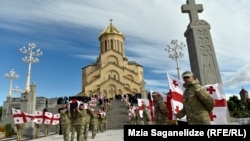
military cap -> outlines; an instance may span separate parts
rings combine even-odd
[[[189,77],[193,76],[193,73],[189,71],[185,71],[184,73],[183,71],[182,77]]]

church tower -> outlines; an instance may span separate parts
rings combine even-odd
[[[113,24],[111,19],[108,27],[103,30],[99,36],[100,49],[100,53],[96,60],[95,64],[90,64],[82,68],[82,92],[80,92],[80,95],[85,96],[89,96],[102,94],[108,98],[113,98],[119,94],[140,94],[144,86],[142,82],[144,82],[143,77],[143,67],[134,61],[129,61],[125,54],[124,42],[125,38],[124,34],[117,29]]]

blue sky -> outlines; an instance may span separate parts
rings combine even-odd
[[[20,77],[17,79],[13,79],[13,87],[17,86],[24,91],[26,82],[28,69],[28,64],[21,61],[26,56],[18,50],[24,46],[27,48],[29,43],[36,43],[36,49],[41,49],[43,55],[38,57],[40,61],[36,64],[32,64],[31,69],[31,83],[37,84],[37,96],[42,96],[50,98],[75,95],[81,91],[81,68],[91,63],[94,63],[96,58],[99,54],[99,45],[98,36],[109,24],[109,19],[113,18],[113,23],[125,36],[125,53],[130,61],[135,61],[144,67],[144,76],[146,83],[146,89],[164,92],[168,91],[166,72],[177,77],[176,62],[168,57],[169,53],[165,51],[166,46],[171,44],[171,40],[175,39],[186,44],[184,33],[189,22],[189,15],[181,12],[181,5],[186,3],[186,0],[156,0],[152,1],[144,0],[75,0],[71,1],[65,0],[14,0],[0,1],[0,2],[0,48],[1,52],[0,59],[0,105],[2,105],[8,94],[10,80],[3,76],[13,69]],[[250,0],[244,0],[238,1],[232,0],[196,0],[196,4],[203,4],[204,11],[199,14],[199,18],[207,21],[211,26],[211,33],[218,63],[226,95],[229,96],[238,94],[242,87],[249,91],[250,75],[250,68],[249,41],[250,33],[248,28],[250,24]],[[181,72],[190,69],[187,47],[182,50],[184,56],[179,61]],[[13,97],[20,97],[20,93],[12,93]]]

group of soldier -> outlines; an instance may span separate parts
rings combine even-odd
[[[66,103],[62,105],[64,106],[59,110],[60,116],[60,124],[62,132],[60,133],[63,135],[64,141],[74,141],[75,135],[76,133],[76,137],[77,141],[87,141],[89,130],[92,134],[92,139],[94,139],[99,131],[101,133],[106,131],[107,129],[107,112],[111,109],[111,105],[109,100],[104,100],[104,102],[100,104],[95,107],[90,106],[90,103],[83,103],[75,102],[78,103],[77,106],[70,105]]]
[[[154,108],[153,112],[151,112],[148,106],[144,103],[142,103],[141,108],[135,106],[128,101],[130,100],[126,100],[126,98],[122,100],[128,106],[129,118],[130,124],[135,125],[148,125],[152,124],[161,125],[165,125],[169,123],[168,116],[169,112],[165,104],[161,95],[157,92],[153,92],[152,95],[153,102],[154,104]],[[153,114],[154,116],[154,117],[152,116]],[[141,109],[141,113],[140,111]]]
[[[182,123],[177,120],[178,119],[180,119],[186,116],[186,122],[183,124],[194,125],[209,125],[211,124],[210,115],[214,108],[215,104],[215,103],[214,99],[211,94],[207,93],[209,92],[201,86],[199,81],[194,75],[191,71],[185,71],[182,75],[182,77],[184,81],[183,87],[185,88],[183,92],[183,108],[179,111],[175,113],[171,113],[174,115],[172,115],[175,119],[173,120],[169,120],[168,117],[170,115],[168,109],[165,104],[163,100],[163,97],[157,92],[153,92],[152,95],[152,99],[150,100],[153,100],[154,106],[153,112],[150,111],[148,107],[145,103],[142,103],[141,113],[140,115],[138,107],[134,107],[127,99],[123,99],[124,102],[128,105],[129,109],[129,115],[130,123],[134,125],[143,124],[154,124],[158,125],[177,124]],[[153,113],[154,118],[152,121],[152,114]]]

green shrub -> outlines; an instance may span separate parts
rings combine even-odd
[[[13,129],[11,124],[9,123],[5,125],[5,137],[11,137],[13,134]]]

